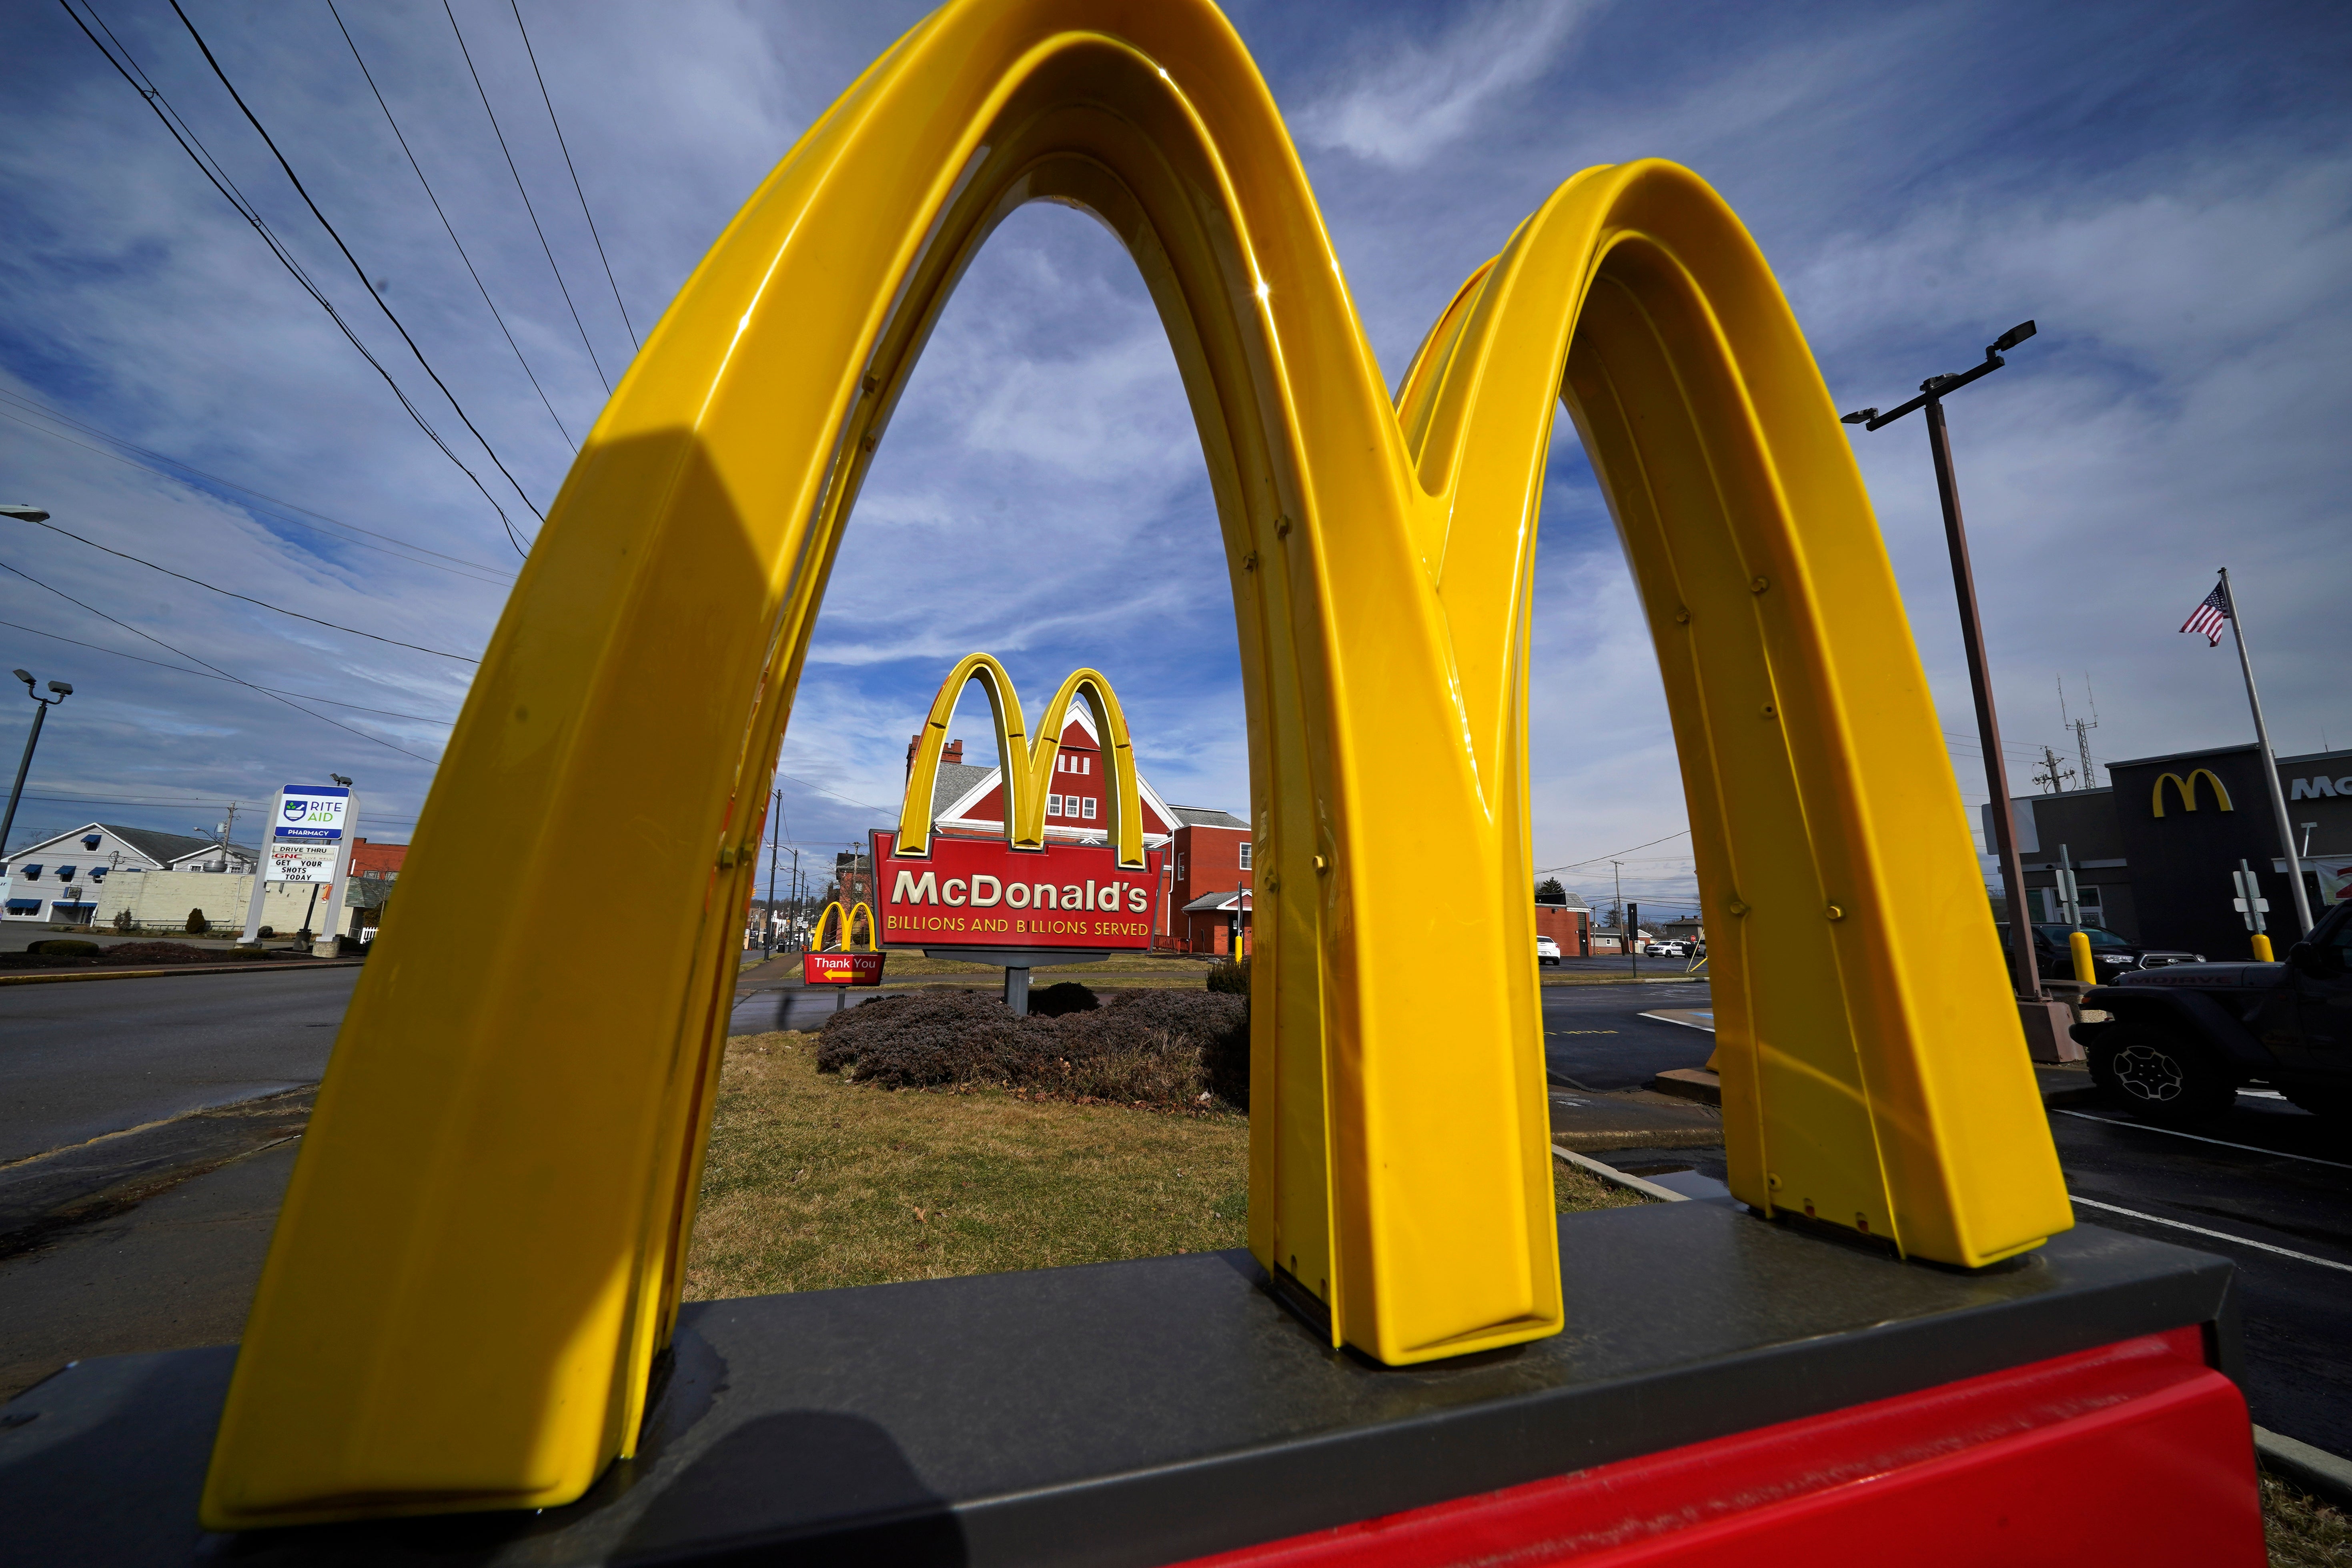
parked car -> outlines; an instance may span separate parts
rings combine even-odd
[[[1688,944],[1681,940],[1670,939],[1650,942],[1644,951],[1650,955],[1666,957],[1687,957],[1689,953]]]
[[[1538,964],[1557,964],[1562,961],[1562,952],[1556,939],[1544,935],[1538,935],[1536,943]]]
[[[2108,1014],[2106,1020],[2076,1024],[2070,1032],[2086,1049],[2094,1079],[2115,1100],[2139,1116],[2162,1125],[2192,1126],[2211,1121],[2231,1110],[2239,1086],[2266,1084],[2303,1108],[2335,1120],[2352,1118],[2352,903],[2333,909],[2280,963],[2188,963],[2133,970],[2084,993],[2084,1006]]]
[[[2074,930],[2082,929],[2091,942],[2096,981],[2105,982],[2134,970],[2163,968],[2179,964],[2205,963],[2205,955],[2186,951],[2147,948],[2098,926],[2073,927],[2059,921],[2033,925],[2035,962],[2043,979],[2072,980],[2074,973],[2070,938]],[[2006,922],[1996,926],[2005,960],[2013,966],[2014,959]]]

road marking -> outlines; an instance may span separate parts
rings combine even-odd
[[[1713,1010],[1709,1009],[1691,1009],[1662,1010],[1639,1014],[1641,1017],[1711,1033],[1715,1032]]]
[[[2352,1273],[2352,1265],[2324,1258],[2248,1238],[2101,1202],[2070,1194],[2071,1201],[2076,1204],[2191,1232],[2200,1235]]]
[[[2122,1118],[2101,1116],[2058,1109],[2054,1113],[2139,1131],[2158,1132],[2221,1146],[2324,1165],[2333,1168],[2352,1170],[2350,1164],[2220,1140],[2133,1121]]]

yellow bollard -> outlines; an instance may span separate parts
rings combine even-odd
[[[2087,934],[2078,930],[2070,934],[2069,942],[2076,981],[2087,985],[2096,984],[2096,978],[2091,946]]]
[[[2257,931],[2252,934],[2251,940],[2254,959],[2259,962],[2269,963],[2274,961],[2272,947],[2266,933]]]

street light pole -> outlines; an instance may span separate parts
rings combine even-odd
[[[62,702],[74,689],[69,684],[53,680],[47,684],[55,698],[41,698],[35,687],[35,678],[27,671],[17,669],[13,673],[25,684],[28,696],[39,705],[11,790],[5,815],[0,816],[0,860],[5,860],[6,847],[29,768],[49,708]]]
[[[782,827],[781,789],[773,792],[772,815],[778,826],[770,834],[770,871],[763,950],[764,957],[772,958],[775,950],[776,891],[779,843]]]
[[[1990,818],[2008,906],[2019,995],[2035,1002],[2046,1001],[2034,950],[2020,858],[2015,842],[2010,795],[1975,588],[1942,401],[1947,395],[2003,366],[2003,353],[2035,334],[2036,323],[2030,320],[2009,330],[1986,349],[1984,363],[1959,374],[1933,376],[1921,384],[1921,395],[1885,414],[1870,407],[1843,416],[1843,421],[1874,431],[1924,407],[1929,444],[1953,573],[1960,622],[1988,784],[1992,798]]]

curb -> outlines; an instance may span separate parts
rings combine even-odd
[[[57,971],[0,975],[0,986],[167,977],[195,973],[288,973],[309,969],[352,967],[364,963],[363,958],[266,962],[256,963],[192,963],[156,969]]]
[[[2255,1426],[2252,1429],[2259,1467],[2293,1484],[2341,1511],[2352,1512],[2352,1461],[2325,1450]]]
[[[1627,1188],[1654,1199],[1668,1202],[1692,1201],[1688,1196],[1620,1171],[1614,1167],[1554,1143],[1552,1150],[1555,1155],[1574,1166],[1603,1180]]]
[[[1704,1069],[1675,1068],[1664,1071],[1654,1076],[1648,1086],[1652,1091],[1719,1108],[1722,1102],[1720,1081],[1717,1075]]]

